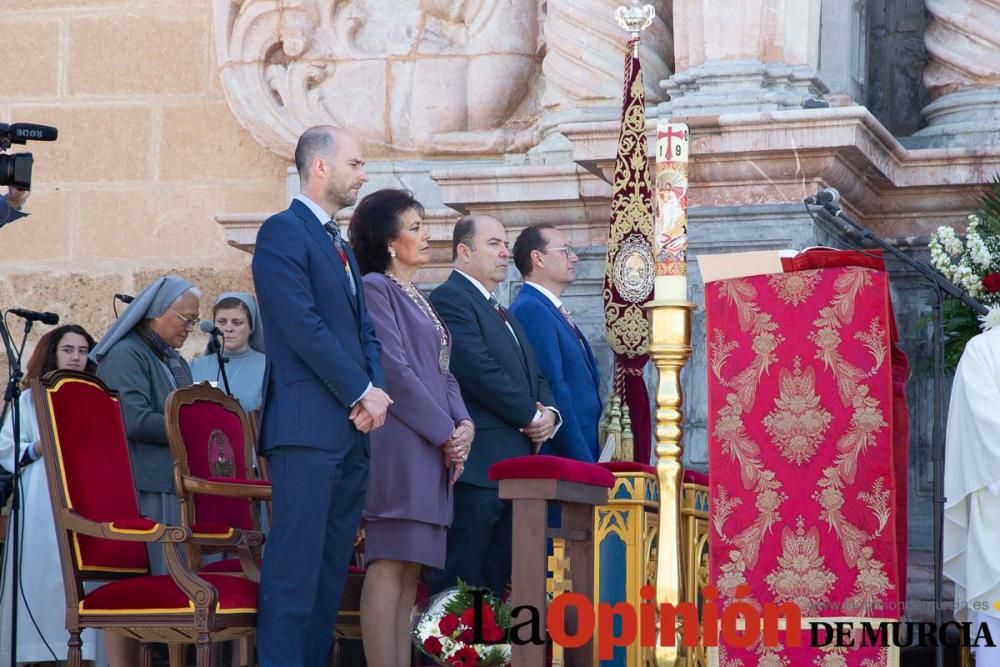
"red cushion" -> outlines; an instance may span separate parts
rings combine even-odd
[[[201,400],[180,407],[178,414],[179,426],[188,460],[189,472],[194,476],[215,481],[247,481],[246,450],[242,425],[239,414],[210,401]],[[246,530],[254,529],[250,501],[243,498],[214,496],[207,494],[195,494],[195,514],[197,521],[218,522]]]
[[[608,488],[612,488],[615,483],[614,475],[598,465],[550,455],[536,455],[510,458],[491,465],[488,471],[489,480],[520,479],[553,479]]]
[[[114,399],[96,382],[74,378],[61,380],[48,394],[63,477],[61,481],[66,493],[68,506],[83,517],[96,522],[115,522],[120,526],[133,521],[144,521],[139,513],[122,414],[118,401]],[[146,546],[140,542],[125,542],[74,534],[73,547],[79,569],[91,572],[148,572],[149,568]]]
[[[705,473],[696,470],[684,469],[683,483],[689,483],[704,486],[709,486],[709,476]]]
[[[86,595],[80,603],[80,614],[125,613],[193,613],[194,605],[168,575],[135,577],[111,582]],[[258,584],[246,578],[217,574],[207,574],[202,577],[217,589],[219,595],[216,613],[255,613],[257,609]]]
[[[609,462],[596,464],[613,473],[646,473],[655,475],[656,471],[655,467],[637,462],[619,461],[613,461]]]

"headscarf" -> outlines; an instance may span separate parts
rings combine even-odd
[[[256,300],[254,296],[245,292],[226,292],[219,295],[215,303],[215,307],[223,300],[227,298],[234,298],[239,300],[246,306],[249,313],[249,323],[251,330],[251,334],[249,340],[249,346],[258,352],[264,353],[264,342],[262,326],[259,315],[259,308]],[[211,339],[206,346],[205,355],[216,354]]]
[[[195,287],[189,280],[176,276],[164,276],[157,279],[143,290],[125,309],[104,335],[90,354],[91,359],[99,364],[114,345],[128,334],[138,325],[146,320],[162,316],[179,297]]]

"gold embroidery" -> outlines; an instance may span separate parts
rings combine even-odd
[[[726,382],[722,375],[722,369],[726,361],[733,351],[739,348],[739,344],[735,341],[726,342],[720,330],[715,330],[715,341],[711,343],[712,353],[712,357],[711,364],[713,373],[718,381],[725,386]]]
[[[882,599],[882,594],[893,588],[884,572],[884,564],[872,558],[872,548],[866,544],[875,536],[848,521],[841,511],[844,504],[843,489],[855,481],[859,456],[874,442],[877,432],[889,426],[879,410],[880,402],[869,395],[871,390],[863,381],[869,374],[845,360],[837,348],[840,342],[839,328],[850,322],[854,314],[854,304],[860,292],[872,284],[872,269],[854,267],[843,272],[834,283],[836,294],[830,305],[820,310],[820,317],[813,323],[820,328],[809,337],[817,346],[816,357],[824,361],[836,378],[840,398],[844,405],[853,408],[850,426],[837,442],[837,455],[832,465],[825,469],[813,497],[821,506],[820,516],[839,537],[846,563],[858,572],[850,604],[857,606],[856,613],[862,615],[869,614]]]
[[[776,603],[793,602],[798,606],[804,616],[818,615],[828,604],[828,595],[837,578],[832,571],[824,567],[824,560],[820,552],[819,530],[813,525],[807,532],[804,527],[804,519],[800,514],[796,521],[796,531],[786,526],[782,531],[782,555],[778,557],[779,567],[766,576],[766,581]]]
[[[797,306],[803,303],[807,298],[813,294],[816,285],[820,279],[820,270],[800,271],[787,273],[773,274],[769,276],[768,281],[778,298],[788,305]]]
[[[800,465],[811,459],[827,430],[832,419],[832,415],[820,405],[820,398],[815,391],[815,376],[813,368],[808,366],[803,373],[800,366],[800,360],[797,356],[794,360],[794,369],[791,373],[786,369],[781,369],[779,376],[780,396],[775,399],[775,407],[763,420],[765,427],[779,449],[783,457],[793,463]]]
[[[752,286],[742,280],[728,280],[723,284],[722,293],[737,308],[739,324],[742,330],[753,333],[751,347],[756,355],[750,365],[725,384],[735,390],[726,396],[726,405],[719,410],[714,434],[722,443],[722,450],[737,462],[744,488],[753,491],[758,514],[752,524],[732,538],[723,536],[724,540],[738,548],[730,553],[730,563],[721,566],[724,571],[727,565],[742,572],[743,564],[738,565],[733,559],[736,555],[751,568],[755,567],[763,538],[781,518],[778,510],[787,497],[773,471],[767,470],[759,457],[760,447],[746,433],[742,415],[753,407],[761,376],[777,359],[775,351],[785,338],[776,332],[777,326],[769,314],[761,313],[755,301],[757,294]],[[735,586],[720,584],[720,593],[726,597],[732,597]],[[716,340],[723,341],[719,333]]]
[[[874,375],[884,362],[886,353],[889,347],[885,329],[882,326],[880,319],[876,317],[873,319],[867,332],[862,331],[856,332],[854,338],[862,342],[873,357],[875,362],[874,367],[870,370],[869,375]]]
[[[884,529],[890,517],[889,499],[891,494],[890,489],[887,488],[883,489],[884,481],[881,476],[874,481],[871,493],[862,491],[857,494],[858,499],[862,501],[871,509],[879,523],[878,529],[874,533],[875,536],[880,535]]]
[[[712,521],[718,535],[724,538],[724,525],[729,516],[736,507],[742,504],[742,499],[738,497],[729,498],[728,492],[724,486],[719,485],[717,493],[718,497],[713,499],[712,512]]]
[[[615,354],[623,354],[630,358],[646,354],[648,347],[649,326],[645,311],[640,303],[628,303],[616,302],[611,288],[615,283],[615,259],[626,242],[637,233],[645,240],[650,259],[652,255],[654,228],[648,171],[645,133],[646,121],[642,77],[641,69],[636,75],[622,120],[613,186],[611,221],[603,294],[606,330],[609,343]]]

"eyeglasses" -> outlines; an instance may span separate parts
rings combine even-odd
[[[184,316],[176,310],[170,306],[170,310],[179,317],[183,321],[186,328],[192,328],[199,323],[201,317],[197,316],[192,318],[188,318]]]
[[[549,248],[543,251],[544,253],[555,252],[561,252],[568,259],[572,256],[576,255],[575,247],[567,245],[568,246]]]

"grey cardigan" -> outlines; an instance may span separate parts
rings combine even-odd
[[[153,351],[136,332],[132,331],[116,343],[105,355],[97,370],[97,376],[111,388],[119,392],[137,490],[141,492],[174,493],[172,473],[172,460],[167,443],[164,411],[167,397],[175,387],[170,373]]]

